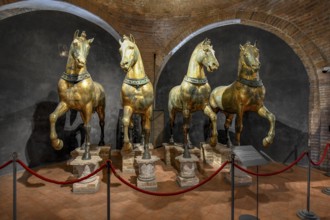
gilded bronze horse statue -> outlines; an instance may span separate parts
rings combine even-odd
[[[214,89],[210,96],[210,104],[212,108],[216,113],[220,110],[225,114],[226,120],[224,125],[228,146],[232,146],[232,144],[229,135],[229,128],[232,122],[234,116],[236,113],[235,132],[235,139],[238,145],[240,145],[240,138],[243,127],[243,114],[247,111],[257,112],[262,117],[268,119],[270,126],[267,136],[263,140],[263,146],[269,146],[273,141],[275,134],[275,116],[265,107],[264,102],[265,94],[266,90],[259,76],[260,65],[259,56],[259,51],[255,42],[254,46],[248,41],[245,45],[240,45],[240,49],[238,65],[238,79],[228,86],[221,86]]]
[[[59,104],[53,113],[51,113],[49,118],[50,122],[50,138],[52,147],[59,151],[63,146],[63,141],[58,138],[56,131],[56,123],[57,119],[67,112],[70,108],[79,111],[82,119],[84,123],[84,127],[86,131],[85,152],[82,158],[86,160],[91,158],[89,151],[90,151],[90,122],[92,114],[95,110],[97,112],[99,119],[99,124],[101,128],[101,132],[99,145],[104,145],[104,129],[105,107],[105,97],[104,88],[98,83],[93,81],[87,69],[86,60],[89,52],[90,46],[94,39],[86,39],[86,33],[83,31],[79,37],[79,29],[74,34],[73,40],[71,44],[66,65],[66,69],[58,83]]]
[[[189,139],[189,130],[191,113],[202,110],[209,118],[212,123],[212,135],[210,139],[210,145],[214,147],[217,143],[217,128],[216,124],[217,120],[217,115],[212,110],[209,104],[209,97],[212,89],[208,83],[204,70],[204,66],[208,72],[212,72],[220,67],[217,59],[216,59],[214,50],[209,39],[206,39],[198,44],[192,54],[189,63],[187,72],[181,84],[172,88],[169,94],[168,108],[170,119],[170,136],[171,134],[170,143],[174,144],[173,135],[173,129],[175,118],[177,112],[182,112],[184,120],[183,130],[184,134],[184,158],[191,158],[188,149],[190,140]]]
[[[123,40],[119,40],[120,46],[119,51],[121,55],[120,67],[126,72],[126,76],[122,85],[121,93],[121,97],[123,108],[123,116],[122,121],[124,128],[123,152],[128,152],[132,151],[132,145],[129,139],[128,130],[129,126],[132,126],[132,114],[135,113],[141,115],[141,120],[144,136],[144,150],[143,159],[150,159],[151,157],[149,150],[149,143],[152,113],[153,109],[154,95],[152,83],[150,81],[145,72],[140,52],[136,44],[133,36],[128,37],[124,35]]]

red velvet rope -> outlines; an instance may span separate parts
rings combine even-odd
[[[255,173],[239,166],[240,165],[234,164],[234,166],[243,171],[249,174],[257,176],[269,176],[276,175],[280,173],[284,172],[292,167],[300,161],[307,153],[308,152],[303,152],[297,159],[288,166],[281,170],[271,173]]]
[[[130,183],[121,177],[116,171],[113,165],[110,162],[110,166],[113,173],[120,181],[133,189],[146,194],[157,196],[172,196],[182,194],[193,190],[199,187],[204,184],[210,180],[220,172],[228,163],[228,161],[227,161],[224,163],[210,176],[209,177],[198,184],[192,187],[188,188],[184,190],[174,192],[164,193],[154,192],[141,189]]]
[[[13,162],[13,160],[9,160],[11,161],[8,161],[2,165],[0,166],[0,170],[4,168]]]
[[[321,158],[318,162],[313,162],[312,159],[311,160],[309,153],[308,156],[310,163],[314,165],[314,166],[318,166],[321,165],[325,158],[328,150],[329,150],[330,144],[330,143],[328,143],[325,148],[323,154]]]
[[[18,158],[17,162],[27,171],[33,175],[47,182],[64,185],[69,184],[71,184],[79,182],[89,178],[94,175],[100,171],[105,167],[107,166],[106,163],[103,164],[97,169],[88,175],[79,179],[77,179],[70,181],[60,181],[49,179],[45,177],[42,176],[31,169],[20,160]]]

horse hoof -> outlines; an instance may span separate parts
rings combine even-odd
[[[132,144],[130,143],[124,143],[122,150],[123,152],[128,153],[132,152]]]
[[[272,140],[271,142],[270,138],[267,137],[263,139],[263,146],[265,147],[269,147],[270,145],[271,143],[272,145]]]
[[[55,139],[57,140],[52,140],[52,145],[55,150],[61,150],[63,147],[63,141],[59,139]]]
[[[217,144],[217,138],[215,138],[211,137],[210,140],[210,141],[209,143],[211,147],[215,147]]]
[[[105,146],[105,142],[104,141],[100,141],[98,144],[98,146]]]

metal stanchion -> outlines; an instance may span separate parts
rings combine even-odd
[[[15,151],[12,155],[13,161],[13,220],[16,220],[17,218],[17,214],[16,216],[17,210],[16,204],[17,202],[17,193],[16,195],[17,187],[16,177],[17,171],[16,162],[17,158],[17,154]]]
[[[231,198],[232,196],[231,201],[231,220],[234,220],[234,197],[235,183],[234,172],[235,174],[234,169],[234,163],[235,155],[232,149],[231,158]]]
[[[308,159],[308,164],[307,181],[307,210],[303,209],[304,210],[299,210],[297,211],[297,215],[300,219],[307,220],[320,220],[320,218],[314,213],[310,211],[310,190],[311,172],[311,164],[309,160],[310,152],[311,150],[309,146],[309,149],[307,153]]]
[[[107,161],[107,220],[110,220],[110,161]]]

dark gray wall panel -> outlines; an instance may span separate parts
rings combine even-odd
[[[80,143],[78,126],[81,122],[80,116],[75,117],[74,112],[68,114],[60,119],[57,124],[57,130],[60,137],[64,138],[65,148],[60,151],[54,151],[50,145],[49,134],[49,123],[48,116],[55,109],[58,102],[57,89],[57,83],[65,68],[67,58],[60,57],[58,53],[58,44],[65,44],[69,49],[75,29],[85,30],[88,38],[94,38],[87,61],[88,69],[94,80],[99,82],[104,86],[107,97],[105,135],[105,143],[116,145],[116,128],[119,109],[121,108],[120,99],[120,89],[124,74],[120,68],[119,43],[109,33],[92,23],[79,17],[62,12],[50,11],[35,11],[8,18],[0,21],[0,39],[2,43],[0,53],[0,100],[2,104],[0,111],[0,164],[9,159],[12,152],[17,150],[20,158],[34,166],[57,161],[67,159],[70,151]],[[91,143],[98,143],[100,131],[97,116],[95,113],[92,118],[92,132]]]
[[[220,66],[217,71],[206,75],[212,88],[222,85],[227,85],[234,81],[237,77],[237,70],[239,51],[239,44],[243,44],[247,41],[253,42],[257,41],[260,52],[260,57],[261,65],[260,76],[263,81],[266,88],[266,93],[265,104],[269,110],[275,114],[277,118],[276,125],[276,136],[274,142],[269,149],[263,149],[278,161],[283,161],[288,157],[290,152],[297,146],[299,154],[307,144],[308,134],[308,109],[309,87],[308,76],[301,61],[291,48],[282,40],[270,33],[260,29],[248,26],[240,25],[230,25],[213,29],[205,32],[193,38],[176,52],[169,60],[162,72],[157,85],[156,104],[156,109],[165,109],[165,120],[168,125],[164,128],[165,136],[165,141],[168,141],[169,132],[167,102],[170,89],[176,85],[180,84],[186,72],[191,54],[198,43],[202,41],[205,37],[210,38],[214,47]],[[251,144],[262,149],[262,140],[268,132],[269,125],[267,120],[259,117],[256,113],[247,113],[244,118],[244,124],[241,144]],[[190,132],[193,143],[198,146],[200,141],[204,140],[203,128],[206,117],[200,112],[194,114],[192,118],[192,123]],[[182,141],[182,116],[178,113],[177,124],[174,131],[176,141]],[[222,143],[224,134],[223,129],[224,117],[220,112],[218,118],[219,139]],[[230,132],[234,132],[233,125]],[[295,157],[290,156],[289,161]]]

